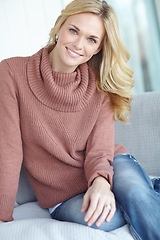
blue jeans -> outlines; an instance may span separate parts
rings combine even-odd
[[[94,223],[91,227],[105,231],[111,231],[116,229],[128,223],[130,227],[130,231],[134,239],[139,240],[160,240],[160,194],[158,191],[154,190],[152,182],[146,173],[139,164],[133,156],[129,155],[116,155],[112,164],[114,170],[113,185],[113,189],[112,189],[116,199],[116,211],[113,218],[110,222],[105,222],[98,228]],[[81,208],[83,200],[84,192],[62,203],[52,214],[52,218],[61,221],[65,221],[79,223],[84,225],[88,225],[84,220],[85,213],[81,213]],[[158,183],[160,184],[160,180]],[[158,188],[156,185],[156,189]]]

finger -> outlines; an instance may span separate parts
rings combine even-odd
[[[105,220],[108,215],[108,214],[112,211],[107,208],[105,207],[107,206],[103,207],[103,210],[101,215],[96,223],[96,226],[99,227]]]
[[[109,222],[113,217],[115,213],[116,209],[115,203],[111,205],[112,209],[110,210],[106,219],[107,222]]]
[[[97,207],[97,200],[95,199],[91,201],[90,200],[90,204],[86,214],[84,218],[85,222],[88,222],[91,218]]]
[[[90,201],[89,196],[87,193],[87,191],[83,198],[83,201],[81,211],[82,213],[86,211],[87,211],[87,210],[89,206]]]
[[[103,201],[99,201],[97,205],[97,207],[89,220],[88,225],[89,226],[90,226],[95,223],[95,222],[99,217],[102,213],[103,211],[104,206],[103,208],[104,204]]]

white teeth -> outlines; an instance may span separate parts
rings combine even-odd
[[[72,55],[76,56],[80,56],[80,55],[73,52],[69,49],[68,50]]]

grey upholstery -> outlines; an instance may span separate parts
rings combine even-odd
[[[129,153],[133,155],[139,162],[147,172],[150,175],[155,175],[160,176],[160,92],[149,92],[138,95],[135,95],[132,105],[132,108],[130,120],[130,124],[125,125],[120,122],[116,122],[115,126],[116,138],[116,143],[123,143],[126,147]]]

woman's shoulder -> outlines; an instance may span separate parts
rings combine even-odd
[[[5,59],[0,62],[0,75],[1,73],[4,77],[5,80],[5,76],[8,80],[9,75],[12,79],[16,79],[16,76],[20,75],[21,76],[25,76],[26,74],[27,64],[29,60],[30,57],[13,57]]]
[[[32,54],[34,55],[28,56],[19,56],[7,58],[1,61],[0,63],[0,67],[4,66],[3,67],[3,69],[6,70],[10,71],[14,73],[19,73],[19,72],[21,73],[25,71],[26,71],[27,65],[30,60],[30,59],[34,58],[35,55],[37,55],[37,53]]]
[[[25,69],[25,65],[26,67],[28,60],[31,58],[29,57],[10,57],[12,58],[8,58],[1,61],[0,66],[4,66],[2,67],[6,70],[10,70],[15,72],[19,69],[20,70],[21,68],[22,70],[24,66]]]
[[[3,83],[7,83],[7,85],[10,81],[10,85],[15,84],[13,85],[17,85],[17,83],[19,80],[21,81],[23,77],[26,78],[27,72],[27,67],[29,60],[32,57],[30,56],[22,57],[18,56],[16,57],[6,58],[0,62],[0,78],[1,85],[3,81]]]

